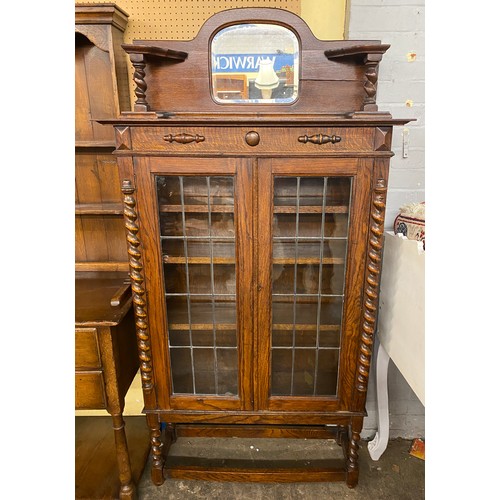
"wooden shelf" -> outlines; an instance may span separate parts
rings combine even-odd
[[[208,205],[160,205],[159,212],[178,213],[186,212],[196,213],[208,213]],[[234,205],[210,205],[210,212],[230,213],[234,213]]]
[[[297,324],[283,323],[272,324],[272,330],[290,331],[294,329],[304,331],[317,331],[317,324],[303,324],[295,323]],[[340,325],[332,324],[320,324],[319,329],[321,331],[340,331]]]
[[[106,203],[86,203],[76,204],[75,209],[75,215],[123,215],[123,207],[122,203],[115,203],[110,202]]]
[[[323,206],[319,206],[299,206],[298,213],[304,213],[302,214],[311,213],[317,213],[321,214],[323,210]],[[279,214],[297,213],[297,206],[274,206],[273,212]],[[326,206],[324,210],[325,213],[348,213],[348,206],[342,206]]]
[[[291,323],[278,323],[272,325],[272,330],[291,331],[295,328],[295,330],[308,331],[317,331],[317,324],[302,324],[296,323],[295,325]],[[188,323],[169,323],[169,330],[187,330],[191,329],[192,331],[203,330],[212,330],[214,327],[213,323],[197,323],[189,325]],[[340,331],[340,325],[334,324],[322,324],[318,327],[320,331]],[[228,330],[236,330],[236,324],[224,323],[220,323],[215,325],[215,329],[219,331]]]
[[[235,264],[235,257],[214,257],[213,259],[209,257],[188,257],[187,259],[184,257],[179,257],[164,255],[163,258],[163,262],[169,264],[186,264],[184,263],[193,264],[201,264],[208,265],[212,263],[216,265],[219,264]]]
[[[129,262],[127,261],[119,262],[121,261],[75,261],[75,270],[78,272],[97,272],[101,271],[106,272],[114,272],[118,271],[129,272]]]
[[[345,259],[341,258],[330,257],[326,257],[322,259],[316,258],[297,258],[299,259],[291,258],[279,258],[273,259],[272,264],[293,264],[297,263],[299,265],[318,264],[322,263],[323,265],[334,264],[344,264]]]
[[[317,324],[304,324],[296,323],[295,325],[291,323],[277,323],[272,325],[272,330],[288,331],[292,331],[295,326],[295,330],[308,331],[317,331]],[[187,323],[169,323],[169,330],[178,330],[182,331],[191,329],[192,331],[203,330],[212,330],[214,327],[213,323],[195,323],[190,325]],[[220,323],[215,325],[215,330],[219,331],[228,330],[236,330],[236,324],[224,323]],[[340,331],[340,325],[334,324],[322,324],[318,327],[320,331]]]
[[[81,148],[82,149],[110,149],[115,150],[116,146],[114,141],[100,141],[94,140],[92,141],[75,141],[75,148],[77,149]]]
[[[187,52],[161,48],[161,47],[150,45],[128,44],[122,44],[122,48],[129,54],[140,54],[145,56],[163,58],[169,60],[180,62],[184,61],[188,56]]]
[[[374,54],[382,56],[390,47],[390,44],[372,43],[364,43],[366,44],[352,46],[348,47],[342,47],[328,50],[324,51],[325,56],[330,60],[341,59],[353,57],[362,58],[366,57],[369,54]]]
[[[159,210],[161,212],[168,212],[181,213],[181,211],[195,213],[208,213],[208,205],[181,205],[160,205]],[[310,213],[314,214],[317,213],[321,214],[323,210],[323,206],[299,206],[298,213],[306,214]],[[234,212],[234,205],[211,205],[210,212],[230,213]],[[274,206],[273,213],[282,214],[297,213],[297,207],[295,206]],[[324,208],[325,213],[348,213],[349,207],[344,205],[340,206],[328,206]]]
[[[189,258],[164,255],[163,258],[163,262],[169,264],[196,264],[209,265],[212,263],[215,265],[228,265],[235,264],[235,260],[234,257],[214,257],[213,259],[209,257],[187,257]],[[300,258],[296,259],[293,257],[288,258],[277,258],[272,261],[273,264],[294,264],[303,265],[314,264],[319,265],[321,262],[323,265],[336,264],[345,264],[345,258],[326,257],[320,260],[319,258]]]
[[[193,323],[190,325],[186,323],[169,323],[169,329],[172,330],[190,330],[188,329],[195,330],[212,330],[215,325],[215,329],[220,331],[225,330],[236,330],[236,324],[228,323],[218,323],[214,325],[213,323]]]

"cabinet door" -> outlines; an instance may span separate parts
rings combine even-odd
[[[251,163],[244,160],[199,158],[141,158],[136,161],[139,219],[147,257],[144,264],[148,293],[149,315],[156,385],[159,404],[166,409],[218,409],[222,410],[247,409],[251,406],[250,387],[252,270]]]
[[[354,382],[359,341],[360,309],[367,232],[362,219],[367,212],[370,178],[370,160],[317,158],[313,159],[267,159],[259,163],[258,196],[258,324],[257,353],[260,369],[256,375],[255,385],[259,388],[258,404],[259,409],[327,411],[348,409]]]

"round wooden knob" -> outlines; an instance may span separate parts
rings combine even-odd
[[[250,146],[254,146],[258,145],[260,141],[260,137],[258,133],[254,131],[250,131],[245,135],[245,139],[246,143]]]

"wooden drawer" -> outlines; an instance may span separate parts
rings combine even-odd
[[[101,362],[96,328],[77,328],[75,331],[75,365],[77,369],[92,369],[101,368]]]
[[[306,126],[289,128],[277,127],[212,127],[188,126],[184,127],[134,127],[131,131],[132,139],[131,143],[133,151],[169,152],[195,154],[200,153],[227,153],[256,155],[301,153],[309,155],[332,153],[365,152],[373,151],[373,129],[361,127],[330,127],[324,126],[310,127]],[[340,142],[333,143],[317,144],[311,141],[320,134],[331,137],[336,136],[341,138]],[[247,139],[255,138],[255,133],[258,134],[258,143],[254,145],[247,144]],[[254,133],[251,137],[247,136],[248,132]]]
[[[103,372],[101,371],[77,371],[75,374],[75,409],[102,409],[106,407],[106,399]]]

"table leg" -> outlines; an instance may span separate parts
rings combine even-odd
[[[120,500],[132,500],[136,498],[136,489],[132,477],[131,467],[125,431],[125,423],[121,413],[117,415],[112,415],[113,425],[117,455],[118,468],[120,481]]]
[[[378,430],[373,440],[368,443],[368,450],[372,460],[377,461],[382,455],[387,447],[389,436],[389,418],[388,395],[388,390],[387,379],[389,362],[390,358],[386,351],[379,341],[376,335],[375,340],[376,359],[375,363],[376,373],[377,418],[378,420]]]

